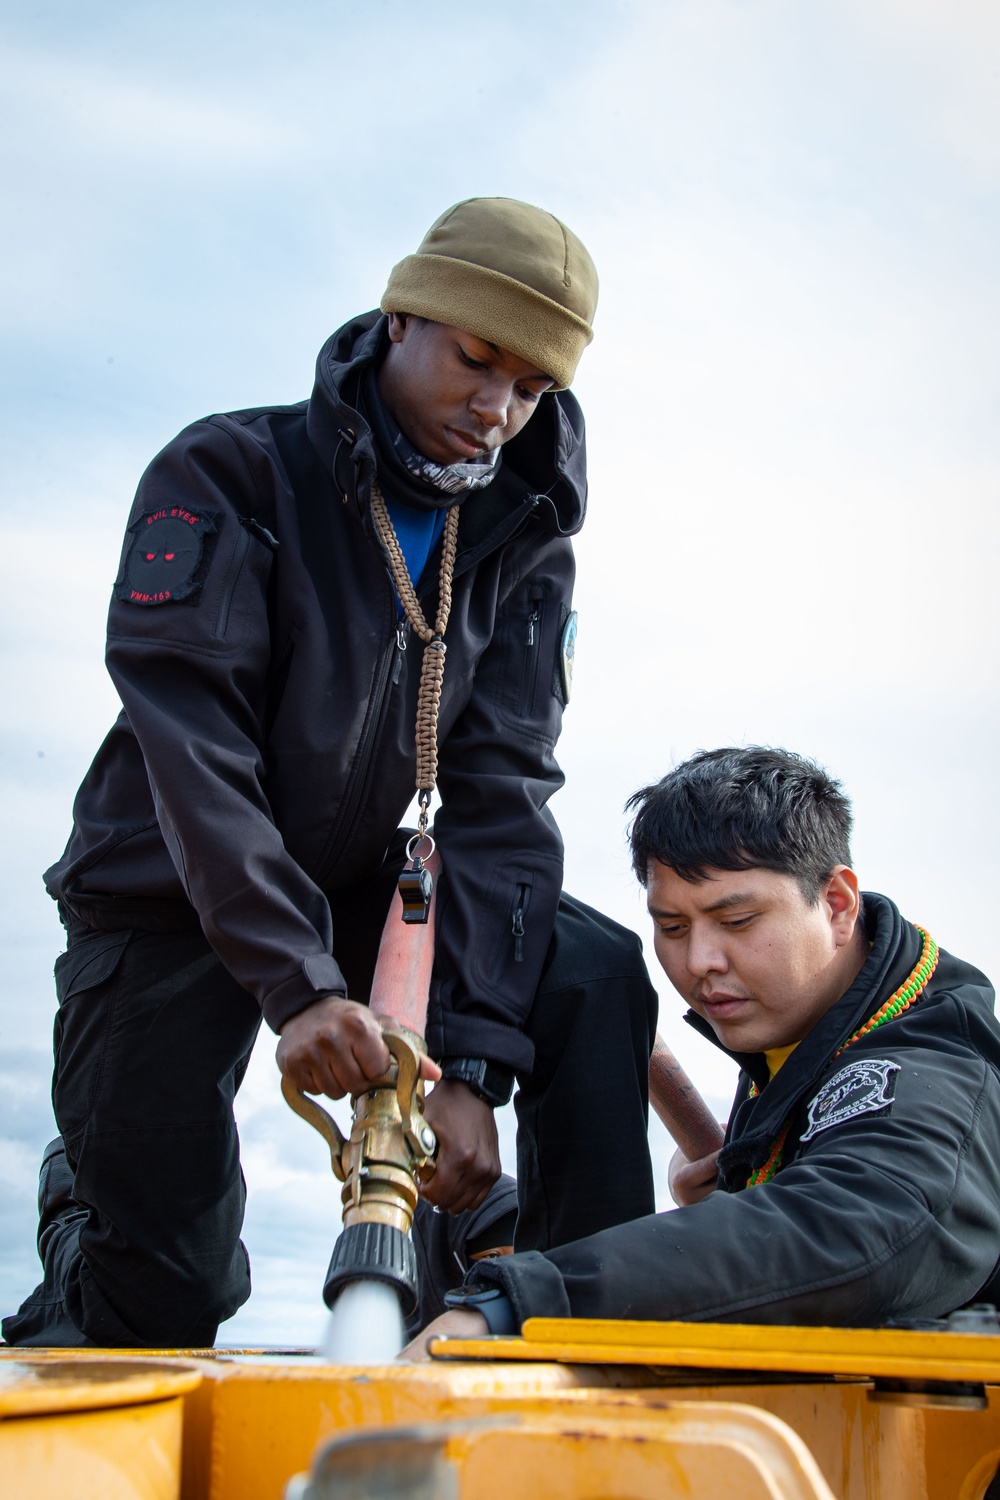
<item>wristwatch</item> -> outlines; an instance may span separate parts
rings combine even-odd
[[[483,1058],[453,1057],[445,1060],[442,1065],[442,1077],[446,1080],[463,1082],[480,1098],[492,1107],[499,1107],[508,1103],[512,1095],[514,1083],[514,1071],[506,1066]]]
[[[512,1304],[501,1288],[494,1286],[485,1287],[461,1286],[445,1293],[443,1300],[447,1309],[467,1309],[479,1312],[486,1320],[491,1335],[516,1335],[519,1331]]]

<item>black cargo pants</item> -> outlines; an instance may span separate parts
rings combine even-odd
[[[233,980],[199,932],[99,932],[74,922],[56,969],[59,1009],[55,1029],[54,1107],[69,1170],[53,1155],[43,1169],[43,1215],[38,1239],[45,1280],[2,1329],[9,1344],[192,1347],[212,1345],[220,1322],[233,1315],[250,1295],[249,1266],[240,1237],[245,1200],[233,1106],[261,1020],[256,1002]],[[635,936],[574,899],[564,896],[526,1032],[537,1049],[532,1074],[518,1079],[518,1249],[545,1249],[654,1211],[647,1137],[647,1073],[657,1006]],[[380,933],[400,862],[391,857],[373,880],[331,896],[340,963],[353,998],[368,995]]]

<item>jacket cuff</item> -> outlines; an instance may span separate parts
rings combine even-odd
[[[302,961],[299,972],[270,992],[262,1003],[264,1018],[275,1033],[294,1015],[327,996],[336,995],[346,998],[348,993],[346,982],[338,965],[332,956],[325,954],[314,954]]]
[[[431,1056],[436,1059],[451,1057],[482,1058],[509,1068],[517,1074],[528,1074],[533,1066],[535,1051],[533,1043],[517,1028],[479,1016],[449,1012],[443,1015],[428,1016],[426,1039]]]
[[[529,1251],[476,1263],[466,1277],[465,1285],[473,1287],[498,1286],[505,1292],[513,1308],[518,1329],[530,1317],[568,1318],[572,1316],[569,1299],[562,1276],[553,1263],[539,1251]]]

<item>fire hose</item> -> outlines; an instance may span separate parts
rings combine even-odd
[[[418,1197],[418,1183],[433,1173],[438,1141],[423,1113],[424,1093],[420,1068],[434,950],[434,892],[430,894],[426,922],[405,921],[402,897],[395,892],[382,934],[369,1005],[382,1024],[384,1038],[393,1060],[388,1071],[352,1100],[353,1116],[350,1137],[345,1137],[329,1112],[283,1077],[281,1088],[288,1105],[322,1135],[330,1148],[332,1171],[342,1183],[343,1229],[336,1243],[323,1288],[324,1300],[331,1309],[339,1293],[353,1280],[380,1280],[394,1286],[405,1316],[415,1308],[418,1294],[416,1258],[409,1233]],[[685,1156],[694,1162],[721,1147],[723,1130],[663,1038],[657,1033],[650,1061],[649,1082],[650,1104]],[[439,855],[422,862],[437,883]]]

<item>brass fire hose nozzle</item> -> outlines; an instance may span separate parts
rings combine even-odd
[[[367,1090],[352,1099],[353,1121],[350,1137],[346,1139],[331,1115],[316,1101],[282,1077],[282,1091],[289,1106],[319,1132],[330,1146],[332,1170],[344,1186],[342,1195],[344,1228],[361,1223],[386,1223],[408,1235],[417,1201],[417,1180],[424,1180],[433,1173],[438,1144],[434,1132],[424,1116],[424,1091],[419,1062],[426,1049],[420,1036],[402,1028],[387,1028],[382,1034],[394,1061],[385,1075],[372,1081]]]
[[[382,1033],[394,1061],[385,1075],[372,1081],[365,1093],[354,1097],[352,1133],[347,1140],[327,1110],[282,1078],[282,1091],[289,1106],[322,1135],[330,1147],[332,1170],[343,1184],[343,1230],[335,1245],[323,1290],[324,1299],[330,1308],[349,1282],[376,1280],[390,1284],[397,1293],[405,1317],[416,1307],[419,1289],[416,1256],[409,1233],[417,1203],[417,1182],[432,1174],[439,1142],[423,1114],[424,1094],[419,1062],[426,1049],[420,1036],[403,1028],[387,1028]]]

